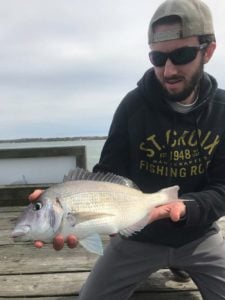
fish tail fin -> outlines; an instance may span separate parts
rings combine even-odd
[[[161,203],[164,204],[175,201],[181,201],[185,202],[194,201],[193,199],[184,199],[179,197],[178,195],[179,187],[178,185],[175,185],[173,186],[159,190],[161,191],[158,192],[162,194],[167,197],[165,199],[166,202]],[[163,198],[162,201],[164,201]]]
[[[177,199],[178,199],[178,195],[179,187],[178,185],[173,185],[175,186],[171,186],[167,188],[161,189],[159,192],[165,195],[166,195],[168,202],[173,201]]]
[[[150,224],[150,216],[151,210],[158,206],[166,204],[170,202],[178,200],[178,194],[179,186],[175,185],[177,186],[173,186],[166,188],[162,189],[159,191],[155,193],[151,194],[146,194],[146,196],[145,201],[142,201],[143,207],[142,205],[143,213],[143,217],[139,221],[132,225],[124,229],[120,230],[120,234],[121,234],[128,237],[132,235],[133,233],[138,232],[143,229],[146,225]]]
[[[175,185],[170,187],[162,189],[155,193],[148,195],[147,193],[147,206],[151,209],[154,207],[160,206],[174,201],[179,201],[178,198],[178,196],[179,186]]]

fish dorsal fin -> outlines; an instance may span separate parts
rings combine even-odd
[[[139,189],[135,184],[134,182],[127,178],[117,175],[107,172],[109,173],[98,172],[94,173],[81,168],[77,168],[70,170],[68,174],[64,176],[63,181],[64,182],[69,181],[86,180],[97,181],[101,181],[115,183],[129,187]]]

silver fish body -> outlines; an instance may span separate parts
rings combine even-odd
[[[156,207],[177,200],[178,186],[170,187],[151,194],[144,194],[139,190],[131,186],[130,181],[118,182],[123,178],[113,175],[94,174],[80,169],[75,169],[75,180],[69,181],[54,185],[46,190],[39,198],[36,202],[30,204],[22,214],[18,221],[12,234],[15,241],[41,240],[45,242],[51,241],[57,233],[62,233],[65,237],[69,234],[75,234],[83,246],[90,251],[95,253],[102,254],[102,246],[99,237],[95,234],[114,234],[120,232],[122,235],[129,236],[145,227],[150,222],[150,213]]]

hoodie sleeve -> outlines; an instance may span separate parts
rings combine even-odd
[[[124,176],[125,177],[129,177],[129,149],[128,128],[127,113],[125,103],[121,102],[114,115],[112,123],[109,132],[108,137],[105,143],[101,154],[100,159],[98,164],[94,166],[93,171],[95,172],[99,171],[106,172],[112,172],[118,175]]]
[[[195,201],[187,201],[186,203],[187,211],[186,226],[194,226],[198,225],[202,226],[209,225],[221,217],[225,215],[225,139],[224,137],[213,158],[207,170],[208,174],[209,182],[203,190],[195,193],[191,193],[183,194],[180,198],[187,199],[192,199]]]

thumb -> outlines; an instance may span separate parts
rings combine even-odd
[[[183,213],[183,204],[181,207],[180,203],[175,203],[171,208],[170,213],[170,217],[172,221],[177,222],[179,221]]]
[[[33,201],[34,201],[42,194],[44,190],[38,189],[35,190],[35,191],[31,193],[28,197],[28,200],[32,202]]]

